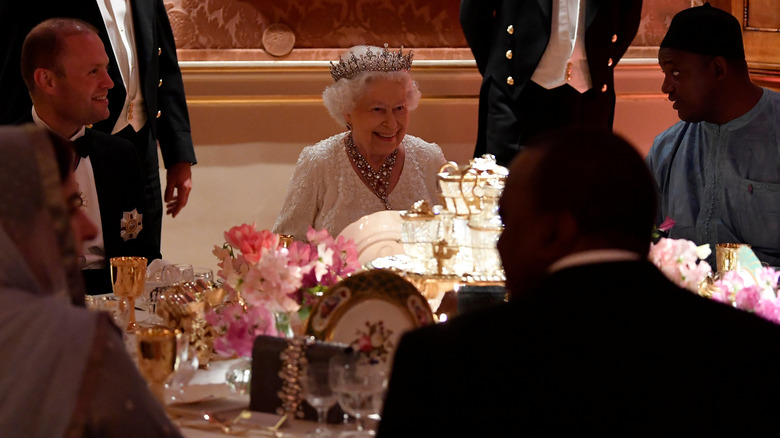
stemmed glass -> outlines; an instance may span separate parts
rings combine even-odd
[[[214,277],[213,270],[209,268],[197,267],[193,267],[193,277],[195,281],[200,279],[205,281],[209,283],[213,283]]]
[[[138,326],[135,319],[135,300],[143,294],[146,273],[147,259],[143,257],[115,257],[110,259],[112,283],[114,294],[123,299],[121,305],[127,305],[129,308],[129,320],[126,330],[131,332],[136,330]]]
[[[329,379],[334,392],[336,393],[338,402],[341,408],[356,419],[357,431],[357,436],[374,436],[374,431],[366,428],[365,419],[371,415],[378,415],[381,410],[387,385],[387,373],[379,364],[371,364],[359,355],[351,356],[335,356],[331,358]]]
[[[318,424],[317,428],[314,432],[314,436],[323,436],[331,434],[326,425],[326,416],[329,409],[335,405],[337,397],[331,387],[329,379],[329,364],[324,363],[307,364],[301,377],[301,381],[303,389],[303,393],[306,400],[317,412],[318,420]]]
[[[159,326],[139,328],[136,333],[138,368],[143,376],[147,381],[151,390],[161,403],[165,404],[163,384],[174,371],[177,349],[176,335],[174,330]]]
[[[163,267],[162,280],[169,285],[175,285],[181,283],[191,282],[194,281],[194,270],[191,264],[170,264]]]

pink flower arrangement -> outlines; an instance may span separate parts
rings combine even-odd
[[[745,269],[733,270],[720,274],[714,282],[708,281],[707,291],[712,299],[758,315],[773,322],[780,323],[780,300],[777,296],[777,289],[780,272],[768,267],[763,267],[753,272]],[[704,280],[712,273],[710,265],[703,260],[710,255],[709,245],[696,246],[693,242],[687,240],[662,238],[655,244],[651,245],[649,259],[672,281],[678,285],[694,292],[700,292],[699,288]]]
[[[661,238],[657,243],[651,244],[649,255],[649,260],[655,265],[673,282],[679,286],[694,292],[698,291],[699,285],[704,278],[712,272],[710,265],[705,260],[710,254],[709,245],[696,246],[693,242],[682,239]]]
[[[209,312],[206,319],[217,330],[218,338],[215,342],[215,349],[221,354],[246,356],[251,355],[252,342],[257,335],[283,336],[276,327],[276,315],[291,316],[299,322],[307,317],[311,306],[324,289],[334,284],[354,272],[360,267],[354,241],[331,237],[326,230],[316,231],[310,227],[307,236],[309,243],[293,242],[288,249],[280,245],[280,237],[268,230],[257,230],[255,225],[244,224],[232,228],[223,234],[226,242],[222,247],[214,246],[213,254],[220,259],[218,276],[224,280],[223,285],[232,304]]]
[[[754,312],[758,315],[773,322],[780,323],[780,300],[777,296],[777,287],[780,273],[769,267],[763,267],[753,272],[742,269],[725,272],[714,284],[712,298],[716,300],[744,310]]]

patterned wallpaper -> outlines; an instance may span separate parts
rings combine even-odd
[[[451,0],[227,0],[165,0],[179,49],[253,49],[262,48],[262,34],[267,26],[279,22],[288,25],[296,36],[295,48],[341,48],[369,42],[376,44],[388,43],[392,46],[421,47],[467,47],[458,20],[459,0]]]
[[[420,48],[468,48],[459,23],[459,0],[164,0],[166,5],[179,49],[203,50],[208,49],[234,49],[255,50],[263,48],[262,36],[266,28],[275,23],[283,23],[291,29],[295,36],[295,49],[314,49],[343,48],[367,42],[379,45],[385,42],[395,47],[402,46]],[[662,38],[673,15],[680,10],[704,2],[700,0],[644,0],[642,20],[634,45],[639,48],[657,46]],[[728,0],[716,0],[712,3],[724,3],[728,6]]]

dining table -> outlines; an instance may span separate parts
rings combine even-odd
[[[316,422],[306,420],[285,418],[281,414],[249,411],[249,395],[239,393],[229,385],[226,377],[229,370],[244,358],[215,360],[210,362],[207,368],[199,369],[181,391],[166,388],[166,412],[185,438],[210,438],[230,436],[285,437],[293,438],[311,436],[318,426]],[[354,424],[328,424],[327,428],[336,436],[354,429]]]
[[[166,413],[185,438],[206,438],[232,436],[284,437],[289,438],[312,436],[318,426],[316,422],[288,417],[274,413],[249,411],[250,397],[249,392],[229,383],[228,373],[249,359],[243,358],[227,358],[215,356],[205,365],[200,365],[183,378],[177,380],[183,384],[170,384],[176,380],[172,375],[162,394]],[[125,347],[135,362],[137,353],[136,340],[132,331],[124,331]],[[136,309],[136,319],[141,326],[150,324],[150,314],[144,303],[138,303]],[[343,432],[354,430],[354,423],[348,424],[327,424],[327,429],[336,437]],[[113,294],[105,294],[94,298],[109,303],[119,301]],[[103,304],[101,310],[113,311],[115,306]]]

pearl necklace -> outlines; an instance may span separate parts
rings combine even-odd
[[[393,166],[395,165],[398,153],[397,147],[390,155],[388,155],[379,170],[375,172],[371,166],[359,151],[350,132],[345,139],[347,155],[358,170],[358,172],[362,179],[377,197],[384,203],[386,210],[392,210],[388,200],[388,191],[392,174]]]

